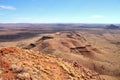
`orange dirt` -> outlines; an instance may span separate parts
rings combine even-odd
[[[54,57],[56,56],[42,54],[38,52],[34,52],[30,50],[24,50],[19,48],[13,47],[7,47],[9,48],[4,48],[0,50],[0,79],[5,80],[102,80],[99,76],[99,74],[86,69],[84,67],[80,66],[75,62],[72,62],[66,61],[60,58]]]

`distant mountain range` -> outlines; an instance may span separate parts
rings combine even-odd
[[[78,28],[103,28],[110,29],[108,28],[112,29],[120,27],[120,24],[89,24],[85,23],[87,24],[81,23],[45,23],[47,24],[43,23],[44,24],[40,23],[0,23],[0,28],[5,27],[66,27],[71,28],[69,27],[75,28],[73,27]]]

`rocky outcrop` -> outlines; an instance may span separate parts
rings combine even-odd
[[[87,44],[87,40],[82,36],[84,35],[81,35],[75,32],[72,32],[60,33],[59,32],[55,34],[50,34],[42,37],[34,43],[32,43],[29,45],[25,47],[25,49],[29,49],[33,50],[37,51],[36,50],[41,52],[45,54],[53,54],[51,53],[55,54],[54,53],[56,54],[61,53],[61,54],[68,53],[76,54],[84,56],[84,57],[93,58],[95,54],[93,53],[97,53],[100,52],[100,51],[94,48],[88,43]],[[59,52],[57,53],[55,52]]]
[[[9,48],[4,48],[0,50],[0,79],[3,80],[102,80],[102,78],[100,78],[99,74],[95,72],[89,70],[81,66],[75,62],[70,62],[65,60],[61,58],[56,57],[49,54],[50,55],[44,54],[39,53],[41,52],[30,51],[32,50],[26,50],[15,47],[7,47]]]

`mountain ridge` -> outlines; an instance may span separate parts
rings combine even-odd
[[[38,52],[35,52],[30,50],[26,50],[16,47],[9,47],[7,48],[2,48],[0,51],[0,79],[5,80],[75,80],[102,80],[102,78],[100,78],[99,74],[95,72],[88,70],[81,66],[78,66],[77,63],[70,63],[66,62],[60,58],[50,55],[42,54]]]

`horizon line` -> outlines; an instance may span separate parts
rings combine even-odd
[[[23,23],[25,22],[16,22],[18,23],[14,22],[16,23],[12,22],[0,22],[0,24],[120,24],[120,23],[86,23],[88,22],[84,23],[80,23],[70,22],[69,23],[65,22],[58,22],[48,23],[50,22],[46,23],[42,23],[36,22],[37,23],[27,22]]]

